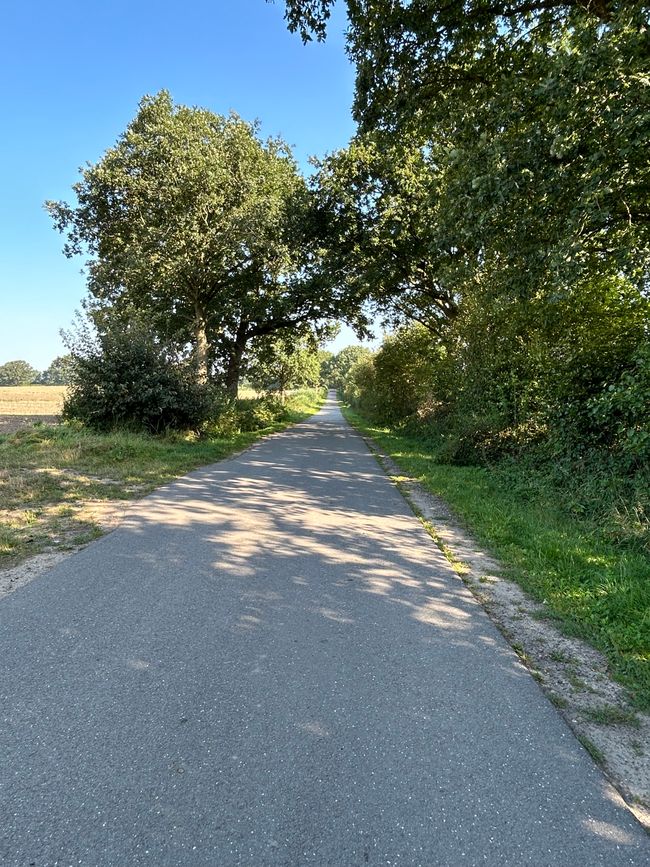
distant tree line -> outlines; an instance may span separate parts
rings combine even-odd
[[[72,372],[71,367],[73,358],[69,355],[56,357],[45,371],[40,372],[34,368],[27,362],[23,360],[16,360],[0,365],[0,386],[24,386],[33,384],[44,385],[66,385],[70,383]]]

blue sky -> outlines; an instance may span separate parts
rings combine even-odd
[[[42,207],[45,199],[73,200],[71,186],[78,178],[78,168],[88,161],[96,162],[130,122],[143,95],[167,88],[177,103],[201,106],[222,114],[232,109],[248,120],[260,119],[263,135],[279,134],[292,145],[300,164],[308,171],[307,158],[344,146],[355,129],[350,113],[355,75],[344,53],[344,10],[335,9],[327,43],[303,45],[299,37],[286,31],[283,0],[268,5],[264,0],[155,0],[113,0],[108,4],[85,0],[23,0],[4,3],[0,43],[0,94],[2,98],[3,133],[0,146],[0,363],[22,357],[41,370],[64,350],[58,331],[69,326],[85,292],[82,259],[68,260],[61,253],[62,241]],[[333,348],[355,341],[351,332],[345,331]]]

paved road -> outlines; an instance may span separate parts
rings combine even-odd
[[[0,861],[1,865],[153,865],[536,865],[649,865],[650,840],[617,800],[590,759],[440,554],[331,400],[318,416],[231,459],[182,478],[139,503],[124,526],[0,602],[0,783]]]

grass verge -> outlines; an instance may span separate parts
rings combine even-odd
[[[426,444],[414,438],[376,426],[348,408],[344,408],[345,417],[359,430],[370,437],[410,476],[431,492],[443,498],[478,540],[500,560],[507,576],[545,605],[549,616],[566,632],[586,639],[605,653],[615,676],[630,689],[633,703],[640,709],[650,710],[650,561],[643,552],[624,549],[609,540],[590,525],[569,514],[554,488],[545,488],[537,478],[534,485],[526,485],[525,473],[514,485],[512,466],[507,474],[491,469],[440,464]]]
[[[265,435],[284,429],[290,424],[303,420],[318,410],[323,401],[315,390],[304,390],[292,398],[288,404],[285,419],[254,431],[201,439],[176,435],[161,437],[126,432],[98,433],[68,425],[29,427],[12,434],[0,436],[0,568],[12,566],[29,556],[48,550],[64,550],[84,543],[101,534],[101,529],[84,506],[101,501],[121,501],[139,498],[164,483],[202,465],[210,464],[243,449]]]

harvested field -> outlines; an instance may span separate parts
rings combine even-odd
[[[10,386],[0,387],[0,416],[56,416],[61,410],[66,390],[66,386],[35,386]]]
[[[65,386],[14,386],[12,387],[0,387],[0,434],[9,434],[35,423],[56,424],[61,410],[66,389]]]

